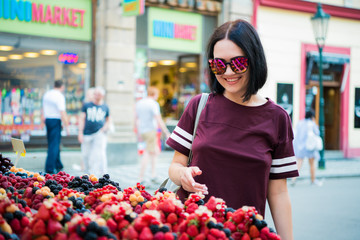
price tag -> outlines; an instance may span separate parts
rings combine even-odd
[[[15,168],[17,164],[19,159],[20,159],[20,156],[25,157],[26,152],[24,144],[22,140],[14,138],[11,138],[12,145],[15,152],[16,152],[17,158],[15,164]]]

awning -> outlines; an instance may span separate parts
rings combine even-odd
[[[338,69],[338,71],[342,71],[343,70],[339,69],[339,65],[343,65],[347,63],[350,63],[350,56],[348,55],[332,53],[326,53],[326,52],[322,54],[323,58],[322,57],[323,63],[324,64],[330,64],[335,68],[333,69]],[[311,51],[306,53],[307,59],[306,81],[307,85],[310,79],[314,63],[316,62],[318,64],[320,60],[319,59],[319,52],[315,51]]]
[[[350,56],[348,55],[332,53],[326,53],[325,51],[322,55],[323,57],[323,63],[340,64],[350,63]],[[313,61],[318,62],[319,62],[319,52],[315,51],[310,51],[312,52],[307,52],[307,57],[312,59]]]

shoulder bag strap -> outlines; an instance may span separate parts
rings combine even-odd
[[[195,121],[194,126],[193,137],[193,141],[194,141],[196,133],[197,128],[199,121],[201,113],[205,106],[206,105],[209,94],[207,93],[202,93],[202,94],[198,107]],[[188,157],[188,162],[187,166],[189,166],[192,160],[192,155],[193,157],[192,150],[193,149],[190,149],[189,158]]]

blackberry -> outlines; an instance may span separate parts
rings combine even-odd
[[[267,226],[267,224],[265,220],[261,220],[256,219],[252,221],[254,222],[253,223],[259,230],[259,231],[263,228]]]
[[[98,183],[97,183],[93,186],[96,188],[102,188],[102,184]]]
[[[269,232],[273,233],[277,233],[276,232],[273,228],[269,227]]]
[[[11,239],[11,235],[9,233],[5,232],[0,229],[0,235],[4,236],[5,239]]]
[[[25,191],[25,189],[21,189],[17,191],[19,194],[23,194]]]
[[[149,227],[152,233],[155,234],[160,231],[159,226],[157,225],[150,225]]]
[[[135,219],[133,218],[129,215],[125,215],[124,219],[128,221],[130,223]]]
[[[116,240],[117,238],[114,234],[110,233],[107,233],[109,234],[105,235],[108,239],[112,239]]]
[[[65,214],[61,222],[63,226],[64,225],[66,225],[64,224],[68,222],[72,219],[71,218],[70,214]]]
[[[160,229],[161,232],[165,233],[170,231],[170,229],[167,225],[163,225]]]
[[[84,240],[96,240],[98,237],[98,235],[94,232],[87,232],[84,237]]]
[[[232,213],[236,211],[236,210],[230,207],[229,208],[225,208],[225,214],[227,214],[227,212],[232,212]]]
[[[231,235],[231,230],[227,228],[224,228],[223,231],[226,235],[228,237],[232,236]]]
[[[97,232],[98,226],[98,224],[96,222],[92,221],[91,221],[86,228],[88,232],[89,231]]]
[[[38,187],[33,187],[32,192],[32,194],[35,194],[37,190],[41,189]]]
[[[49,199],[52,197],[49,195],[48,195],[43,198]]]
[[[51,191],[56,195],[58,195],[59,191],[59,190],[56,189]]]
[[[158,189],[158,192],[164,193],[163,192],[168,190],[166,189],[168,188],[162,187]]]
[[[222,223],[217,223],[215,226],[216,229],[222,230],[224,227]]]
[[[79,236],[83,238],[84,238],[84,237],[86,233],[86,230],[84,233],[81,229],[81,227],[79,224],[76,228],[76,231]]]
[[[96,229],[97,234],[100,236],[106,236],[108,233],[108,228],[104,226],[98,226]]]
[[[71,216],[77,212],[75,210],[71,208],[67,208],[66,212]]]
[[[209,221],[207,224],[207,226],[209,229],[214,228],[216,228],[216,224],[212,221]]]
[[[177,240],[178,238],[178,237],[177,233],[172,232],[172,234],[174,238],[174,240]]]
[[[74,207],[81,209],[83,207],[83,203],[79,200],[76,200],[74,205],[76,206]]]
[[[76,181],[81,181],[81,178],[78,176],[77,176],[73,179]]]
[[[83,174],[82,179],[86,179],[89,180],[89,176],[88,175],[84,175]]]
[[[76,202],[76,200],[75,196],[72,196],[67,199],[71,201],[74,203],[75,200]]]
[[[203,199],[200,199],[200,200],[195,203],[198,205],[198,206],[206,204],[205,203]]]
[[[107,179],[111,179],[110,178],[109,174],[105,174],[104,173],[103,178]]]
[[[14,193],[14,187],[10,186],[11,187],[6,188],[13,193]]]
[[[90,191],[91,190],[88,190],[84,191],[84,193],[85,195],[89,195]]]
[[[15,218],[17,218],[19,220],[23,219],[21,218],[27,215],[23,212],[19,211],[15,211],[13,214]]]
[[[14,219],[14,214],[9,212],[7,212],[3,214],[3,218],[8,222],[10,223],[10,221]]]
[[[24,209],[27,205],[27,204],[25,200],[21,199],[20,198],[19,202],[22,206]]]

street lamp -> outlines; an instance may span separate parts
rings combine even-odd
[[[323,48],[325,44],[326,37],[330,15],[324,12],[320,3],[317,3],[317,11],[313,17],[311,17],[311,20],[315,37],[316,42],[319,50],[319,84],[320,96],[319,117],[319,121],[320,135],[324,143],[325,130],[324,123],[324,108],[323,85],[323,81],[322,77],[323,73],[322,65],[323,63],[322,58],[322,54]],[[325,143],[324,146],[320,153],[319,168],[324,170],[325,164],[324,153]]]

